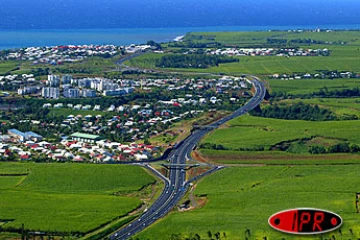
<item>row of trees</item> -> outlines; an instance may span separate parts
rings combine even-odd
[[[360,146],[356,144],[350,144],[346,142],[341,142],[328,147],[326,147],[319,145],[314,145],[309,147],[309,153],[314,154],[334,153],[356,153],[360,152]]]
[[[207,68],[211,66],[217,66],[221,63],[238,62],[239,60],[240,59],[226,56],[220,56],[201,54],[175,54],[171,55],[167,55],[163,56],[158,60],[156,62],[156,67],[171,68]]]
[[[327,147],[320,145],[313,145],[308,147],[308,152],[312,154],[316,154],[337,153],[359,153],[360,151],[360,146],[356,144],[350,144],[346,142],[342,142],[334,144],[328,147]],[[258,146],[251,148],[246,148],[230,149],[220,144],[206,143],[200,144],[200,148],[204,149],[219,150],[225,150],[246,151],[264,151],[267,149],[263,146]],[[284,149],[281,150],[285,151],[289,148],[288,147]]]
[[[299,103],[295,103],[291,105],[283,105],[277,104],[267,107],[263,109],[257,108],[257,110],[251,111],[251,115],[256,116],[268,118],[284,119],[289,120],[305,120],[316,121],[335,120],[336,116],[333,112],[327,109],[321,108],[317,105],[314,106],[300,102]]]
[[[316,96],[323,97],[359,97],[360,95],[360,91],[359,87],[355,87],[351,89],[343,89],[339,90],[337,89],[329,91],[329,90],[325,87],[314,93]]]
[[[291,94],[284,92],[273,92],[271,95],[272,99],[273,98],[292,99],[297,98],[307,99],[316,97],[323,98],[335,98],[356,97],[360,97],[360,89],[359,87],[355,87],[351,89],[340,89],[330,90],[326,87],[324,87],[319,90],[311,93],[299,94]]]
[[[309,38],[307,38],[299,39],[301,38],[288,40],[287,39],[279,38],[267,38],[267,44],[270,44],[274,46],[281,47],[297,46],[301,45],[320,44],[327,44],[325,41],[317,40]],[[339,44],[341,43],[340,41]],[[337,43],[336,41],[335,43]]]

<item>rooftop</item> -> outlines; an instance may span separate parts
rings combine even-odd
[[[73,137],[82,138],[86,139],[90,139],[95,140],[100,138],[102,137],[98,135],[88,134],[77,132],[75,133],[74,133],[70,136]]]
[[[21,136],[25,137],[25,134],[22,132],[16,129],[12,129],[8,130],[8,132]]]

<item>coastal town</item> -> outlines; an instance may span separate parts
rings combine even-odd
[[[1,159],[35,159],[39,161],[85,161],[98,163],[124,161],[138,161],[158,158],[169,147],[176,142],[181,133],[171,130],[175,124],[201,117],[211,112],[232,110],[244,103],[251,94],[249,81],[244,77],[221,76],[217,78],[155,77],[143,77],[111,78],[100,75],[86,76],[79,74],[49,74],[44,76],[44,71],[35,73],[9,74],[0,76],[1,98],[13,98],[13,104],[1,104],[2,114],[0,142]],[[30,47],[6,51],[1,54],[1,59],[28,62],[31,66],[50,65],[55,66],[65,64],[80,64],[87,59],[95,56],[103,59],[141,54],[150,51],[159,54],[165,53],[150,44],[140,45],[131,44],[127,46],[103,45],[76,45],[45,47]],[[216,48],[204,50],[207,55],[246,56],[277,56],[281,57],[316,56],[329,56],[331,52],[327,49],[281,48]],[[293,80],[316,78],[358,78],[359,74],[352,72],[323,71],[316,74],[303,73],[291,74],[273,74],[268,76],[269,79]],[[149,139],[160,138],[167,139],[160,144],[153,145]],[[14,118],[12,113],[23,113],[24,111],[35,112],[32,116],[24,114]],[[26,101],[34,101],[33,108],[27,110]],[[191,49],[184,54],[192,53]],[[182,37],[176,41],[182,41]]]

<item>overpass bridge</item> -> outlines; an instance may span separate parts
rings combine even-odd
[[[195,167],[204,166],[211,166],[207,164],[202,164],[198,163],[194,164],[179,164],[171,163],[167,164],[165,163],[163,164],[159,164],[162,166],[166,168],[167,169],[181,169],[188,170]]]
[[[217,128],[217,126],[207,125],[193,125],[192,128],[193,126],[193,130],[200,129],[212,130]]]

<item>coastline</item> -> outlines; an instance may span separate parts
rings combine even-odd
[[[186,35],[183,35],[179,36],[173,39],[173,41],[177,42],[182,41],[185,36]]]
[[[345,30],[360,30],[360,24],[356,25],[323,25],[287,26],[222,26],[175,28],[133,28],[111,29],[32,29],[10,30],[0,29],[0,49],[10,49],[26,47],[56,46],[63,45],[111,45],[117,45],[144,44],[150,40],[161,43],[175,41],[180,41],[185,34],[191,32],[207,32],[238,31],[247,32],[245,31],[294,30],[304,29],[305,30],[321,28],[322,29]]]

